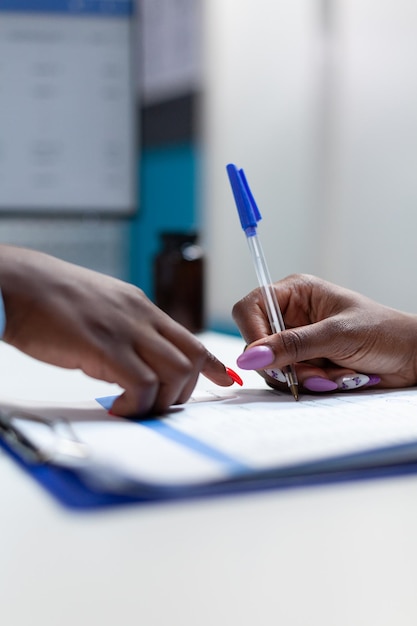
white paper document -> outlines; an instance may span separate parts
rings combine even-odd
[[[320,472],[375,467],[417,460],[417,390],[365,391],[322,396],[303,396],[297,404],[290,395],[269,390],[260,382],[260,388],[246,389],[198,388],[190,402],[174,409],[163,418],[134,421],[109,416],[105,409],[93,402],[70,407],[35,404],[30,406],[3,404],[3,412],[17,416],[19,430],[39,448],[50,452],[52,462],[75,468],[93,488],[119,491],[141,489],[184,489],[266,477],[302,476]],[[47,420],[70,424],[70,430],[57,428],[55,434],[20,413],[22,409]],[[73,440],[82,445],[85,456],[80,460],[65,455]]]
[[[417,389],[397,390],[360,390],[330,394],[302,395],[297,403],[290,394],[274,392],[255,372],[241,372],[245,386],[220,388],[201,376],[190,401],[158,419],[132,421],[111,416],[95,399],[120,394],[120,387],[90,379],[80,372],[65,370],[38,362],[1,343],[0,348],[0,373],[3,385],[0,401],[0,431],[1,439],[9,439],[19,455],[30,444],[48,464],[72,468],[90,486],[103,492],[141,493],[191,491],[239,483],[291,477],[303,478],[307,476],[417,462]],[[203,340],[209,349],[226,363],[233,363],[244,347],[241,339],[208,333]],[[11,420],[20,437],[18,441],[1,424],[2,415]]]

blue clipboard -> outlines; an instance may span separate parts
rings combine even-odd
[[[299,466],[294,473],[285,475],[274,473],[273,469],[262,472],[251,470],[220,482],[181,487],[154,486],[144,483],[135,483],[135,491],[123,493],[94,488],[75,470],[46,463],[31,463],[22,458],[7,442],[0,438],[0,447],[8,453],[12,459],[58,502],[66,508],[75,511],[91,511],[110,507],[145,504],[195,498],[219,496],[293,488],[308,487],[352,481],[377,479],[417,473],[417,464],[416,443],[405,444],[377,450],[372,454],[362,452],[349,455],[343,458],[340,463],[329,467],[328,463]],[[212,450],[201,442],[194,441],[188,436],[179,440],[176,434],[176,441],[209,456],[213,454]],[[148,423],[159,435],[171,437],[170,428],[164,425],[163,420],[153,419]],[[108,408],[113,404],[114,396],[96,399],[103,408]],[[404,461],[399,461],[397,452],[405,451]],[[228,462],[227,458],[222,460]]]
[[[155,503],[213,497],[230,496],[254,492],[323,486],[338,483],[344,483],[353,481],[372,480],[398,476],[412,475],[417,473],[417,461],[356,470],[323,471],[315,473],[308,472],[296,476],[278,477],[271,476],[267,477],[253,476],[241,481],[214,485],[200,486],[193,489],[177,490],[148,489],[146,493],[133,495],[109,493],[94,490],[88,487],[74,471],[50,465],[33,465],[26,462],[12,450],[4,441],[0,440],[0,447],[26,472],[61,505],[74,512],[91,511],[131,505],[147,505]]]

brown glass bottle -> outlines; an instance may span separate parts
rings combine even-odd
[[[170,232],[164,232],[160,234],[162,245],[161,250],[154,259],[154,285],[155,303],[171,317],[193,333],[199,332],[204,329],[204,258],[202,249],[197,242],[198,238],[196,233]]]

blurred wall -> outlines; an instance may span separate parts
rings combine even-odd
[[[331,132],[330,162],[327,168],[328,195],[324,219],[327,229],[323,242],[322,270],[329,278],[356,288],[389,305],[417,312],[417,292],[413,285],[417,262],[416,236],[417,223],[417,4],[413,0],[340,0],[335,4],[333,66],[334,111]]]
[[[417,253],[414,241],[417,218],[417,3],[413,0],[175,0],[138,0],[139,20],[152,20],[139,39],[137,70],[141,77],[140,108],[153,130],[142,138],[141,161],[138,165],[141,192],[139,213],[132,219],[116,220],[91,214],[70,218],[1,215],[0,241],[30,246],[136,282],[152,297],[151,261],[157,248],[160,229],[200,229],[207,258],[207,319],[212,328],[236,330],[231,317],[232,304],[256,286],[256,281],[224,168],[231,161],[244,168],[264,216],[260,232],[274,280],[293,272],[311,272],[366,293],[390,305],[417,312],[417,293],[412,286]],[[185,113],[185,126],[172,117],[178,102]]]
[[[130,280],[141,287],[150,298],[154,298],[153,261],[161,246],[160,234],[164,232],[200,230],[199,198],[196,188],[199,166],[196,121],[201,83],[201,0],[138,0],[139,39],[137,68],[139,75],[140,155],[139,173],[140,183],[139,210],[132,223],[130,241]]]
[[[255,287],[256,281],[225,172],[225,165],[231,161],[244,168],[264,218],[259,230],[274,280],[296,271],[314,273],[363,292],[390,305],[417,312],[417,290],[410,288],[417,262],[414,240],[417,223],[417,4],[411,0],[257,0],[206,0],[204,7],[204,93],[201,126],[203,153],[201,200],[204,208],[205,241],[208,254],[208,316],[212,327],[234,330],[230,313],[233,303]]]
[[[136,177],[136,86],[131,70],[131,59],[137,42],[133,27],[133,6],[131,0],[121,0],[117,3],[34,0],[11,0],[0,3],[0,242],[35,248],[85,266],[123,278],[128,278],[128,240],[130,217],[137,204]]]

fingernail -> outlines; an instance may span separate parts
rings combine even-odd
[[[377,375],[369,375],[369,382],[364,385],[365,386],[367,387],[378,384],[380,381],[381,383],[381,378]]]
[[[303,383],[303,386],[307,389],[311,391],[318,392],[324,392],[333,391],[337,389],[338,385],[334,382],[328,379],[318,376],[308,377]]]
[[[255,346],[244,351],[237,359],[237,364],[241,369],[250,370],[259,370],[271,364],[275,358],[273,351],[267,346]]]
[[[280,369],[264,369],[265,373],[272,378],[279,381],[280,382],[285,383],[286,381],[285,375],[283,373]]]
[[[243,386],[243,382],[239,375],[233,370],[231,368],[227,367],[225,368],[227,373],[232,380],[241,386]]]
[[[364,374],[355,374],[353,375],[348,375],[337,378],[335,382],[337,383],[338,389],[343,390],[350,390],[360,388],[370,383],[370,377]]]

